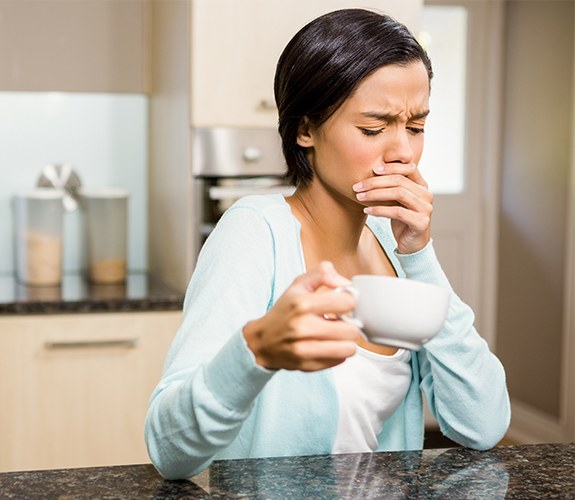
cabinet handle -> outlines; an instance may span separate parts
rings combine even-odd
[[[44,344],[46,349],[74,349],[97,348],[135,348],[138,344],[138,339],[118,339],[116,340],[98,340],[76,341],[48,341]]]
[[[269,111],[273,111],[277,110],[277,107],[274,101],[267,99],[262,99],[259,104],[259,108],[262,110]]]

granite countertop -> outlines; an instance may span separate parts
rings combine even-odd
[[[575,444],[546,444],[542,445],[500,446],[486,452],[457,448],[416,451],[217,461],[191,481],[164,481],[150,464],[138,465],[45,471],[11,472],[0,474],[0,498],[139,498],[189,498],[336,499],[366,498],[427,499],[485,498],[490,500],[508,498],[524,500],[546,498],[575,499]]]
[[[145,273],[130,272],[127,277],[126,283],[121,285],[91,285],[84,276],[72,274],[64,276],[60,287],[32,287],[21,284],[11,275],[0,275],[0,314],[78,313],[95,312],[181,310],[183,301],[183,294],[169,287],[156,278]]]

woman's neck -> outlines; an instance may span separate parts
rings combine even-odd
[[[367,216],[363,212],[360,207],[323,190],[317,187],[313,183],[308,186],[298,188],[293,196],[286,199],[294,215],[301,224],[301,237],[306,266],[309,269],[322,260],[331,260],[342,275],[349,277],[355,274],[368,272],[368,262],[372,260],[374,250],[382,251],[374,237],[365,225]]]
[[[296,217],[313,231],[337,246],[339,250],[356,248],[367,217],[357,206],[352,206],[346,199],[339,200],[333,195],[322,189],[316,188],[314,184],[304,187],[299,187],[288,201]]]

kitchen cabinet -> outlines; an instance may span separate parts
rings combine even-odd
[[[0,444],[0,471],[92,466],[149,462],[143,435],[144,422],[148,400],[160,377],[164,359],[171,341],[180,323],[181,312],[142,312],[23,316],[0,316]]]
[[[89,1],[77,2],[66,0],[1,0],[0,5],[0,91],[120,92],[142,93],[148,91],[149,27],[149,2],[145,0],[113,1]]]
[[[200,127],[224,126],[235,127],[277,127],[277,115],[273,93],[273,79],[277,61],[285,45],[297,31],[315,17],[336,9],[354,7],[372,8],[381,12],[387,12],[415,31],[418,26],[423,0],[367,0],[360,2],[345,0],[272,0],[192,0],[191,19],[191,90],[192,96],[190,100],[192,125]]]

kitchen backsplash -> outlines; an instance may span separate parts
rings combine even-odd
[[[126,94],[59,93],[0,92],[0,274],[8,274],[14,271],[12,204],[13,194],[34,188],[43,167],[48,164],[65,163],[72,165],[84,187],[94,189],[111,186],[125,188],[129,193],[128,234],[128,269],[144,271],[147,267],[147,159],[148,101],[146,95]],[[78,272],[84,268],[83,236],[80,211],[65,214],[64,227],[64,272]]]

